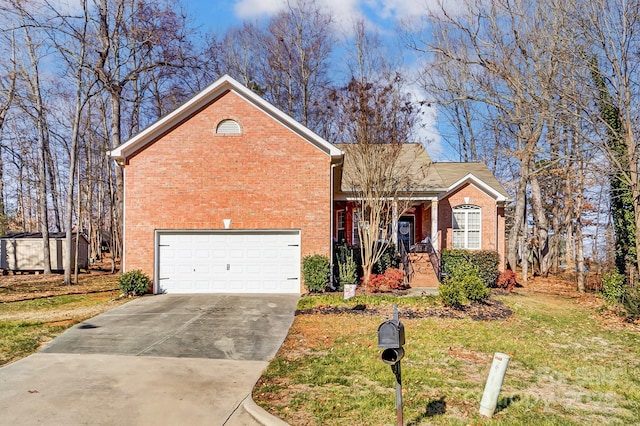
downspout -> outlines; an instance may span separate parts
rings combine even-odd
[[[495,204],[495,211],[494,215],[495,221],[495,250],[499,253],[500,257],[500,263],[502,267],[504,260],[503,258],[504,254],[500,252],[499,239],[500,241],[499,234],[499,214],[498,216],[499,208],[498,202],[496,199]]]
[[[330,179],[330,241],[330,266],[329,285],[332,290],[335,290],[334,281],[334,219],[334,175],[335,167],[339,164],[337,163],[331,164]]]
[[[335,168],[338,166],[343,164],[344,158],[345,157],[341,157],[339,162],[331,164],[330,177],[330,244],[330,269],[329,284],[331,289],[335,291],[334,280],[334,273],[333,275],[334,267],[334,220],[335,222],[334,213],[334,182]]]

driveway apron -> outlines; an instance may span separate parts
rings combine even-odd
[[[239,408],[282,343],[292,322],[298,295],[203,295],[160,295],[143,297],[72,327],[38,353],[0,369],[0,424],[25,425],[39,424],[64,425],[87,424],[93,425],[200,424],[215,425],[252,424],[249,416]]]

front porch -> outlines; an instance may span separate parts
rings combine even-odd
[[[389,227],[389,234],[401,257],[401,263],[400,268],[404,270],[408,281],[412,288],[437,288],[439,284],[440,259],[439,254],[438,199],[431,199],[415,201],[411,207],[401,214],[394,210],[392,217],[392,222]],[[334,242],[346,243],[351,246],[358,246],[360,242],[357,227],[358,222],[357,215],[358,205],[352,201],[335,201]],[[437,242],[435,247],[431,241]]]

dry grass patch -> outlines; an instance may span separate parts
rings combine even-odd
[[[465,317],[443,315],[412,318],[405,317],[403,312],[419,312],[436,308],[430,299],[424,308],[412,302],[399,307],[406,333],[405,358],[402,362],[403,376],[404,420],[409,425],[445,424],[456,425],[525,425],[640,424],[640,380],[636,377],[640,367],[640,337],[633,324],[618,324],[615,330],[600,321],[600,312],[592,301],[568,292],[556,295],[546,291],[522,291],[518,294],[497,297],[514,313],[505,319],[480,321]],[[310,301],[305,302],[306,314],[297,316],[286,341],[254,390],[254,399],[265,408],[293,425],[395,424],[394,378],[389,368],[379,360],[381,350],[377,348],[377,326],[391,314],[391,307],[384,304],[351,313],[325,314],[333,311],[323,299],[322,308],[309,308]],[[477,413],[485,382],[494,352],[505,352],[511,356],[498,410],[492,419],[485,419]]]
[[[117,299],[119,292],[117,282],[118,276],[98,271],[80,275],[80,284],[68,286],[63,284],[63,277],[59,275],[32,275],[0,276],[0,366],[24,357],[39,350],[43,346],[68,328],[86,319],[102,313],[126,302],[122,299]]]

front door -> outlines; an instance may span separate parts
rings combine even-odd
[[[400,216],[398,223],[398,245],[403,244],[406,251],[408,252],[415,243],[414,229],[415,227],[415,217],[411,216]]]

